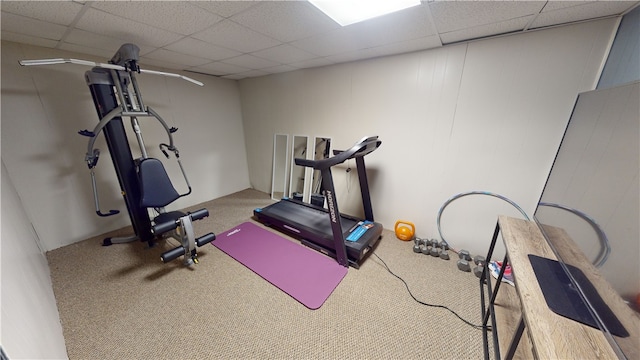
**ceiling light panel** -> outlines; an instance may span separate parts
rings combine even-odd
[[[415,6],[420,5],[420,0],[310,0],[308,1],[335,21],[342,26],[345,26],[377,17]]]
[[[315,7],[306,2],[300,1],[261,1],[259,4],[239,14],[232,17],[231,20],[246,27],[269,36],[283,42],[289,42],[309,37],[335,29],[339,27],[335,22],[319,13]]]

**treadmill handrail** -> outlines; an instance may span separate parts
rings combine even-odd
[[[349,159],[358,157],[362,157],[376,150],[381,144],[381,140],[378,140],[378,136],[370,136],[362,139],[348,150],[344,151],[334,151],[334,156],[326,159],[314,160],[311,159],[295,158],[295,164],[300,166],[311,167],[318,170],[326,169],[341,163]]]

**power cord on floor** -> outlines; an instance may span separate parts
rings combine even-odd
[[[409,294],[413,299],[413,300],[422,305],[438,308],[442,308],[447,310],[457,317],[466,324],[476,329],[480,330],[484,327],[481,325],[476,325],[466,320],[459,315],[457,313],[446,306],[442,305],[434,304],[430,304],[417,299],[413,294],[410,289],[407,283],[404,279],[392,272],[384,260],[379,257],[376,253],[373,253],[382,263],[388,272],[395,277],[401,281],[405,286]],[[487,328],[490,330],[490,327]]]

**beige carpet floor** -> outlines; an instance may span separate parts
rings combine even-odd
[[[199,249],[199,264],[186,268],[179,259],[165,265],[159,260],[160,254],[178,243],[162,242],[151,248],[140,242],[101,247],[102,236],[85,240],[47,253],[54,290],[70,359],[482,359],[482,332],[466,324],[446,309],[421,305],[410,296],[402,282],[388,272],[380,258],[399,276],[404,279],[417,299],[430,304],[445,305],[473,324],[480,324],[480,296],[478,279],[472,274],[458,271],[454,257],[448,261],[412,252],[412,243],[399,240],[386,229],[374,256],[370,256],[359,269],[350,268],[346,276],[320,309],[310,310],[213,246],[207,245]],[[273,203],[267,194],[248,189],[188,209],[208,208],[210,217],[194,223],[197,236],[209,232],[220,233],[251,218],[253,209]],[[128,229],[116,232],[126,234]]]

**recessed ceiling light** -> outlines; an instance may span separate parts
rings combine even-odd
[[[420,0],[309,0],[310,3],[319,9],[335,21],[342,26],[346,26],[355,23],[415,6],[420,4]]]

